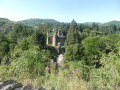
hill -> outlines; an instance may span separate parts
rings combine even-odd
[[[105,23],[101,24],[103,25],[110,26],[111,24],[115,24],[116,26],[120,26],[120,21],[114,21],[116,20]]]
[[[2,30],[6,31],[13,30],[16,23],[15,22],[8,20],[10,19],[4,18],[0,18],[0,31],[4,31]]]
[[[5,18],[0,18],[0,21],[9,21],[9,19]]]
[[[99,25],[103,24],[99,22],[86,22],[82,24],[92,25],[94,23],[98,25]]]
[[[120,27],[120,21],[119,21],[113,20],[115,21],[106,22],[106,23],[94,22],[90,22],[80,23],[81,24],[93,25],[91,24],[95,23],[99,25],[111,26],[109,25],[114,24],[115,24],[115,25]]]
[[[25,24],[29,26],[36,27],[34,26],[38,26],[42,23],[60,23],[58,21],[51,19],[26,19],[28,20],[23,20],[18,22],[18,23]]]

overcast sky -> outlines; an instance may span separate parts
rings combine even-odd
[[[120,21],[120,0],[0,0],[0,17],[7,18],[11,20],[16,21],[33,18],[50,19],[54,19],[61,22],[71,22],[73,18],[74,19],[79,23],[86,22],[108,22],[113,20],[117,20]]]

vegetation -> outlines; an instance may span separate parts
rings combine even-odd
[[[104,23],[104,25],[109,26],[112,24],[115,24],[116,26],[120,26],[120,21],[112,21],[110,22]]]
[[[58,21],[51,19],[26,19],[28,20],[23,20],[18,22],[18,23],[25,24],[29,26],[35,27],[41,25],[39,24],[52,23],[60,23]]]
[[[22,24],[14,24],[14,28],[8,28],[11,30],[1,30],[0,35],[0,80],[13,79],[23,83],[24,84],[31,84],[35,86],[39,85],[44,87],[48,89],[51,87],[55,87],[56,90],[76,90],[81,89],[86,90],[90,89],[91,90],[97,90],[101,89],[110,90],[119,90],[120,86],[120,30],[120,26],[112,23],[111,25],[99,25],[95,23],[91,24],[92,25],[84,24],[77,24],[74,19],[71,23],[47,23],[38,25],[37,28],[32,28],[26,25]],[[56,59],[58,55],[53,47],[51,46],[48,47],[46,44],[46,34],[47,32],[52,33],[57,30],[55,29],[58,29],[62,31],[67,37],[65,44],[65,48],[64,59],[64,63],[59,65],[56,61]],[[5,23],[10,21],[5,19],[0,20],[1,22],[5,21]],[[0,23],[0,27],[4,27],[4,24]]]

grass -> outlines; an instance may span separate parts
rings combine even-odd
[[[56,90],[120,90],[120,76],[118,72],[116,70],[114,65],[113,64],[109,64],[112,66],[107,66],[99,68],[98,69],[94,68],[90,69],[89,72],[85,72],[89,70],[85,69],[86,66],[83,65],[79,62],[71,62],[71,63],[64,65],[64,64],[56,70],[55,67],[53,67],[51,66],[56,64],[51,64],[50,73],[46,69],[45,73],[47,73],[43,76],[38,75],[36,76],[31,77],[31,76],[30,72],[27,72],[27,70],[25,68],[18,71],[13,72],[13,71],[9,65],[1,65],[0,68],[0,76],[1,80],[6,80],[11,79],[16,80],[24,85],[28,84],[32,84],[34,86],[41,86],[47,89],[48,90],[52,87],[55,87]],[[88,78],[90,79],[86,79],[86,75]],[[67,66],[68,64],[69,66],[69,67]],[[90,73],[89,75],[87,74]]]

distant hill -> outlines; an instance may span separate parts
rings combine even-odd
[[[94,23],[98,25],[99,25],[103,24],[99,22],[84,22],[86,23],[82,23],[85,24],[92,25]]]
[[[110,26],[111,24],[115,24],[116,26],[120,26],[120,21],[111,21],[109,22],[101,24],[103,25]]]
[[[18,24],[22,24],[23,26],[27,26],[31,28],[33,27],[37,27],[38,26],[42,23],[44,24],[45,23],[60,23],[58,21],[51,19],[29,19],[16,22],[14,21],[10,21],[9,19],[5,18],[0,18],[0,31],[3,31],[8,32],[9,30],[13,30],[15,25]]]
[[[83,24],[92,25],[94,23],[98,24],[96,25],[101,25],[103,23],[97,22],[86,22],[84,23],[80,23],[78,24]]]
[[[32,19],[22,20],[17,22],[13,21],[8,20],[10,19],[4,18],[0,18],[0,31],[4,31],[3,30],[6,32],[10,31],[8,30],[13,30],[15,25],[18,24],[22,24],[31,28],[32,28],[39,26],[42,22],[43,24],[46,23],[61,23],[53,19]],[[96,24],[100,25],[111,26],[109,25],[114,24],[119,27],[120,27],[120,21],[109,21],[111,22],[103,23],[95,22]],[[91,25],[94,23],[92,22],[86,22],[84,23],[78,23],[81,24],[86,24]]]
[[[0,18],[0,21],[9,21],[9,19],[5,18]]]
[[[25,24],[29,26],[35,27],[36,26],[40,25],[42,23],[60,23],[58,21],[51,19],[26,19],[28,20],[23,20],[18,22],[18,23]]]
[[[4,18],[0,18],[0,31],[6,30],[5,31],[13,30],[16,23],[12,21],[8,20],[10,19]]]
[[[103,23],[95,22],[96,24],[101,25],[110,26],[111,24],[115,24],[115,25],[120,27],[120,21],[114,21],[116,20],[108,22],[107,23]],[[94,23],[92,22],[86,22],[81,24],[86,24],[91,25]]]

